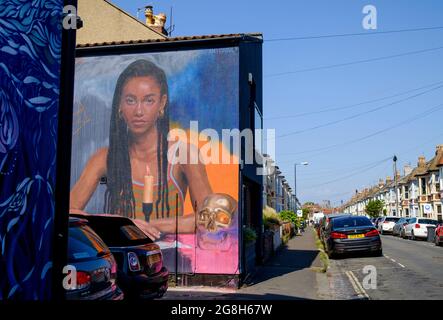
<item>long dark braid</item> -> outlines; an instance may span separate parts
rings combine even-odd
[[[153,77],[159,83],[161,90],[161,95],[169,96],[166,76],[163,70],[150,61],[144,60],[137,60],[129,65],[121,74],[118,78],[113,98],[111,120],[110,125],[109,146],[107,158],[107,189],[105,193],[105,197],[104,212],[121,215],[126,217],[135,218],[135,200],[132,187],[132,179],[130,158],[129,154],[130,134],[125,120],[120,116],[119,112],[122,90],[129,79],[136,77]],[[169,131],[169,98],[165,106],[162,116],[159,116],[156,123],[158,132],[157,151],[158,179],[160,184],[158,190],[158,198],[156,204],[156,216],[159,217],[159,202],[162,201],[162,216],[166,200],[167,217],[169,214],[167,172],[168,165],[167,154],[168,146],[167,135]]]

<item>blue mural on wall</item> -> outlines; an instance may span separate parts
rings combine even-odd
[[[15,299],[38,300],[51,298],[52,248],[57,132],[61,54],[61,36],[63,0],[0,0],[0,7],[0,299]]]

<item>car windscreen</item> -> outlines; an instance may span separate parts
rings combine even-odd
[[[391,217],[386,217],[384,221],[387,222],[396,222],[401,218]]]
[[[88,220],[90,225],[105,242],[110,247],[121,247],[141,245],[143,244],[152,243],[151,239],[128,219],[111,218],[95,217],[90,217]]]
[[[348,217],[344,218],[337,218],[332,220],[332,223],[333,229],[345,228],[360,227],[371,226],[372,228],[372,224],[368,218],[364,217]]]
[[[106,254],[110,252],[109,249],[99,236],[89,227],[85,225],[80,225],[76,226],[69,227],[68,254],[68,261],[77,261],[79,260],[96,258]]]
[[[438,225],[438,221],[437,220],[429,219],[418,219],[418,223],[421,224],[431,224],[436,226]]]

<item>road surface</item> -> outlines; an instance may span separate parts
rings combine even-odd
[[[330,261],[330,267],[329,272],[332,277],[332,285],[335,299],[413,300],[418,299],[443,299],[443,247],[438,247],[434,244],[422,240],[416,241],[403,239],[389,235],[383,235],[382,240],[384,256],[380,257],[374,257],[357,255]],[[374,275],[374,269],[376,273],[376,279],[364,278],[370,274]],[[367,270],[363,273],[365,266]]]

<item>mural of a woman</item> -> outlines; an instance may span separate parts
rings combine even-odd
[[[196,204],[197,209],[213,197],[219,198],[221,194],[214,194],[211,188],[204,164],[171,163],[168,159],[168,151],[175,151],[179,143],[167,141],[169,129],[169,105],[168,86],[165,72],[155,64],[147,60],[137,60],[129,65],[119,76],[114,93],[109,136],[109,146],[98,150],[88,161],[79,179],[71,190],[70,201],[70,210],[83,210],[94,192],[101,178],[107,176],[107,190],[105,194],[104,212],[132,218],[143,231],[154,240],[159,238],[162,234],[174,234],[176,230],[176,199],[178,194],[178,233],[194,233],[196,226],[195,212],[185,215],[183,202],[188,191],[192,202]],[[154,178],[153,211],[149,223],[145,221],[142,209],[143,183],[147,167]],[[228,195],[221,195],[228,203],[227,207],[236,209],[236,201]],[[190,153],[193,148],[186,148]]]

